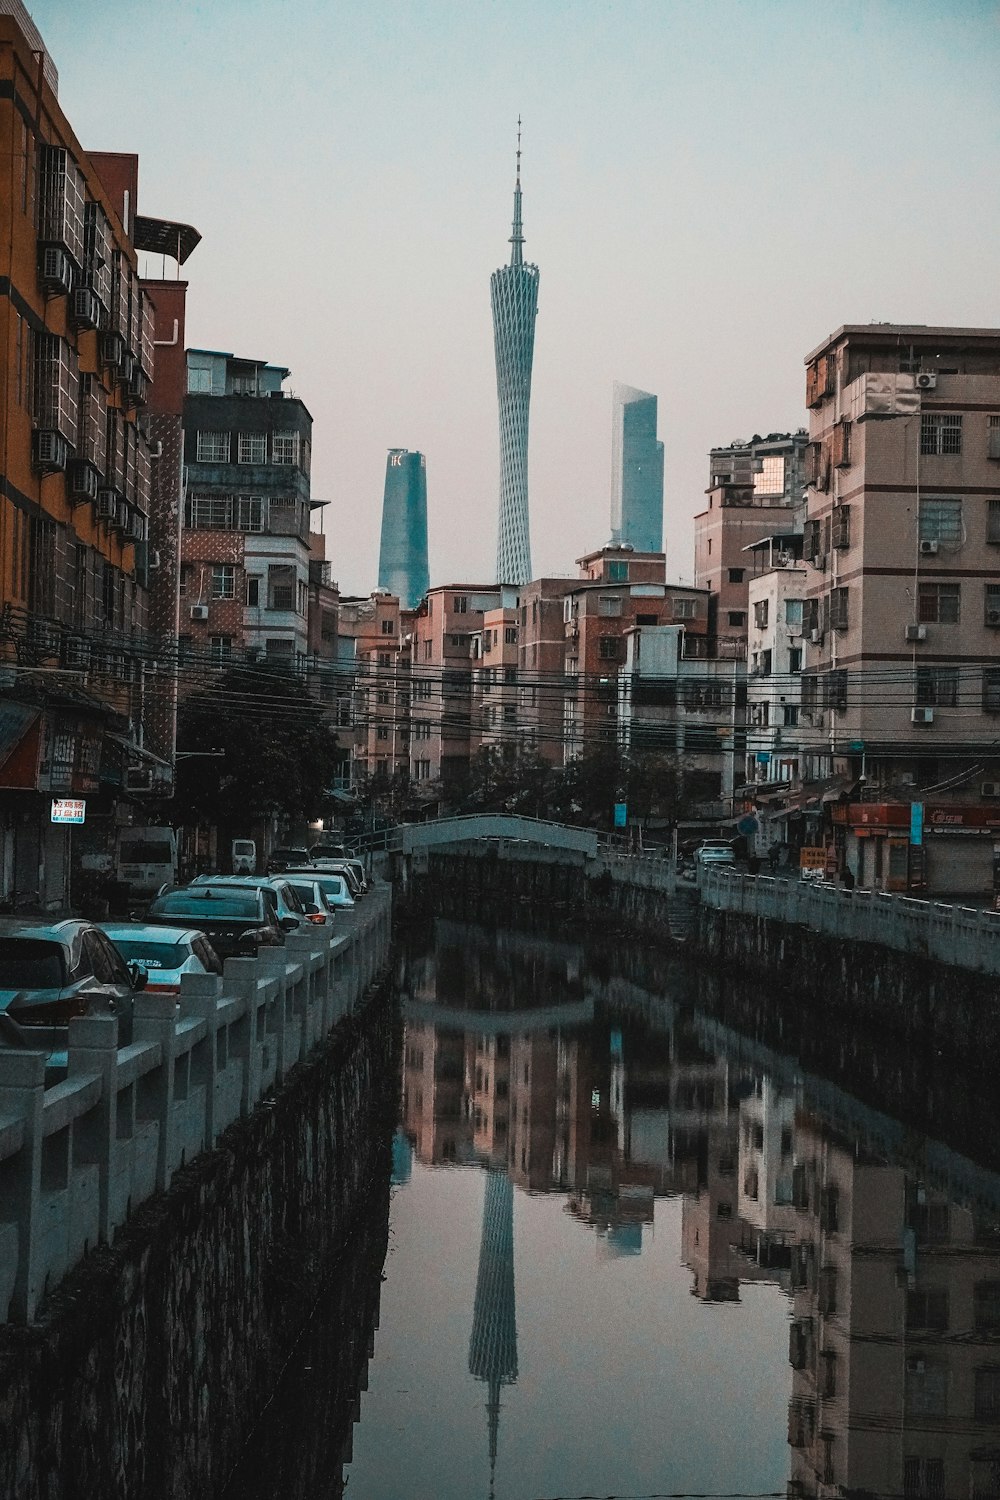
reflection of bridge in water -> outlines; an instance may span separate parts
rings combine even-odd
[[[578,1026],[592,1021],[596,1012],[593,997],[580,1002],[551,1006],[527,1008],[505,1011],[490,1011],[439,1005],[435,1003],[405,999],[403,1006],[404,1020],[417,1022],[450,1031],[492,1036],[510,1035]]]

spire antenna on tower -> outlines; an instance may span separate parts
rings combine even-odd
[[[514,216],[510,243],[512,248],[510,265],[520,267],[523,263],[523,245],[524,241],[521,206],[522,202],[520,173],[521,159],[521,118],[519,114],[517,124],[516,176],[514,199]]]

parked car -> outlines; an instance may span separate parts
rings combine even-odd
[[[147,924],[160,927],[193,927],[205,933],[220,959],[232,956],[255,956],[260,948],[284,944],[286,929],[278,919],[275,894],[265,888],[218,883],[175,887],[156,898],[147,909],[144,919]]]
[[[365,893],[367,885],[360,861],[318,858],[311,861],[311,867],[320,872],[339,874],[345,875],[351,895],[356,899]]]
[[[696,864],[703,867],[712,864],[735,864],[735,853],[731,842],[723,840],[704,840],[695,851],[694,856]]]
[[[311,859],[327,858],[342,859],[349,857],[347,847],[342,843],[321,841],[311,847],[309,854]]]
[[[136,923],[101,923],[102,929],[125,959],[138,965],[147,972],[146,991],[178,993],[183,974],[223,974],[222,963],[205,933],[191,928],[158,926]]]
[[[318,870],[313,868],[288,871],[289,876],[313,880],[319,885],[328,903],[333,909],[351,909],[355,903],[348,886],[347,877],[343,874]]]
[[[306,921],[311,924],[327,928],[332,927],[335,909],[328,901],[318,880],[307,874],[294,874],[289,881],[303,906]]]
[[[273,850],[268,858],[266,868],[268,874],[279,873],[290,867],[300,866],[308,864],[310,856],[308,851],[305,847],[279,846]]]
[[[191,884],[196,885],[208,884],[244,888],[258,888],[270,890],[274,895],[279,922],[289,921],[284,931],[290,931],[303,924],[306,915],[302,904],[285,874],[270,876],[237,875],[227,876],[198,876]]]
[[[69,1019],[79,1016],[108,1015],[119,1018],[119,1042],[126,1044],[131,1040],[132,1000],[146,986],[146,970],[135,964],[129,964],[105,933],[89,922],[75,919],[56,921],[10,918],[0,920],[0,1045],[28,1047],[49,1052],[49,1066],[65,1069]]]
[[[239,874],[256,874],[256,866],[257,854],[255,841],[247,839],[233,839],[231,843],[231,863],[233,872]]]

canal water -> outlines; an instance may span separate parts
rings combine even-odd
[[[700,1008],[698,979],[662,958],[651,970],[576,942],[441,921],[400,962],[399,987],[404,1023],[400,1118],[373,1218],[294,1356],[230,1492],[378,1500],[574,1500],[578,1497],[845,1495],[950,1500],[1000,1500],[1000,1188],[993,1138],[974,1154],[921,1132],[913,1105],[895,1120],[882,1098],[804,1069],[796,1056],[732,1029],[718,1008]],[[907,1065],[884,1060],[874,1072],[906,1079]]]

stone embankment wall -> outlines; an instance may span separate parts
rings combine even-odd
[[[776,1000],[830,1021],[843,1020],[980,1071],[984,1055],[1000,1059],[1000,998],[996,979],[930,959],[919,951],[905,952],[747,913],[717,910],[698,901],[693,885],[672,890],[664,866],[655,862],[537,850],[518,845],[499,850],[495,846],[429,854],[425,874],[413,873],[403,913],[430,910],[477,920],[487,913],[508,925],[528,924],[537,916],[585,925],[590,933],[637,935],[652,943],[682,942],[685,954],[711,962],[714,971],[774,987]]]
[[[398,1039],[393,1002],[384,986],[370,990],[357,1014],[346,1016],[261,1106],[229,1127],[216,1147],[176,1173],[169,1188],[138,1209],[111,1244],[94,1250],[47,1301],[39,1323],[0,1328],[0,1495],[27,1500],[190,1500],[219,1496],[258,1415],[268,1400],[288,1355],[374,1190],[384,1181],[395,1104]]]

